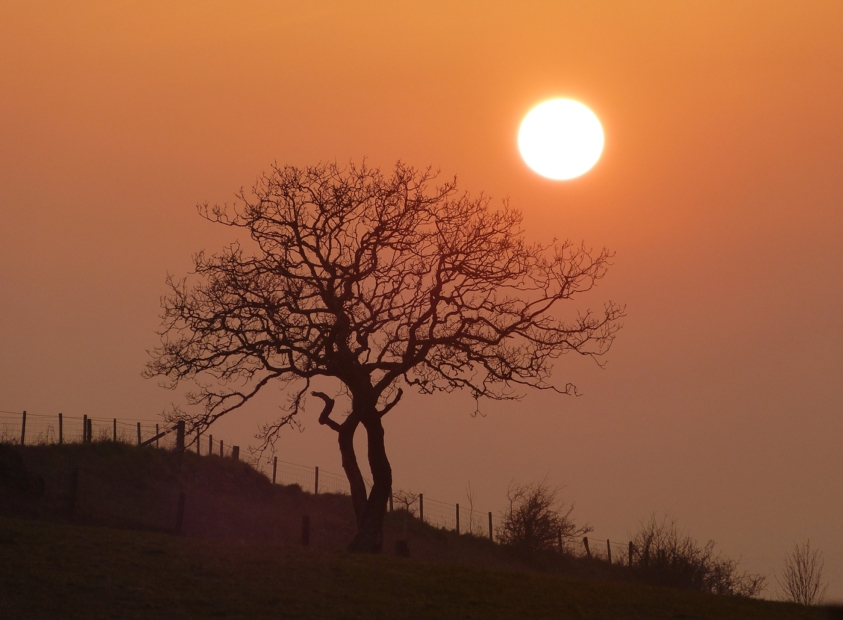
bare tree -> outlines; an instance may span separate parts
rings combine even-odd
[[[817,549],[812,549],[809,540],[803,545],[795,544],[793,550],[785,556],[784,567],[781,580],[776,577],[786,599],[804,605],[817,605],[823,602],[828,585],[823,583],[824,560],[821,552]]]
[[[589,525],[577,526],[571,517],[573,506],[567,504],[559,498],[559,489],[549,487],[545,481],[539,483],[520,485],[510,485],[508,492],[509,508],[505,514],[499,533],[499,539],[502,544],[529,551],[556,549],[560,541],[565,545],[593,530]]]
[[[398,163],[389,178],[365,166],[275,167],[259,179],[249,196],[242,190],[235,205],[199,205],[200,214],[208,220],[245,231],[251,239],[249,252],[237,242],[215,255],[196,254],[191,280],[168,277],[169,294],[162,299],[161,345],[153,351],[144,376],[162,376],[169,388],[190,380],[198,387],[187,395],[189,410],[175,409],[170,415],[199,430],[246,404],[270,383],[290,388],[290,402],[279,419],[264,426],[259,437],[270,446],[284,426],[298,423],[313,381],[334,380],[350,400],[350,411],[343,424],[330,422],[330,409],[319,420],[336,431],[358,518],[358,533],[349,548],[376,552],[382,545],[383,521],[392,484],[392,472],[386,452],[382,419],[401,399],[401,385],[426,394],[467,388],[474,398],[514,399],[525,386],[575,394],[575,386],[550,382],[552,361],[568,351],[596,359],[609,349],[624,309],[609,302],[598,312],[588,310],[561,316],[560,303],[590,290],[605,273],[612,255],[605,250],[594,253],[566,242],[546,247],[524,241],[520,213],[506,205],[490,210],[488,198],[458,194],[455,180],[434,187],[435,174]],[[361,424],[366,432],[373,483],[368,495],[358,480],[359,469],[350,438]],[[333,408],[332,397],[319,393],[327,409]]]

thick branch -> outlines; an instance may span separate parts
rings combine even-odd
[[[336,401],[323,392],[313,391],[311,394],[323,400],[325,404],[323,410],[318,419],[319,424],[326,425],[333,430],[339,433],[341,429],[341,425],[335,421],[331,420],[329,416],[332,411]]]

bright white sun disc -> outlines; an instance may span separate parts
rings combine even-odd
[[[518,135],[518,148],[526,164],[538,174],[554,180],[567,180],[580,176],[592,168],[601,156],[604,144],[604,133],[598,118],[587,106],[570,99],[552,99],[539,104],[528,113],[521,124]]]

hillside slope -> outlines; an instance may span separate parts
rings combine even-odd
[[[731,597],[721,597],[643,586],[520,571],[493,570],[385,556],[367,556],[247,542],[190,539],[163,534],[0,518],[0,616],[7,618],[171,618],[408,619],[607,619],[654,620],[679,618],[694,619],[799,620],[813,617],[812,610],[793,605]]]
[[[267,478],[244,463],[216,456],[201,456],[188,452],[180,458],[174,452],[103,442],[103,443],[15,447],[30,473],[44,478],[46,490],[40,501],[24,514],[5,511],[6,516],[27,516],[54,521],[172,533],[175,529],[180,491],[185,494],[182,534],[188,537],[216,540],[251,541],[269,544],[300,544],[303,516],[310,518],[310,547],[322,550],[343,550],[354,535],[355,525],[350,496],[306,493],[297,486],[273,485]],[[397,539],[408,540],[412,557],[503,568],[528,568],[522,560],[502,554],[499,546],[482,537],[461,536],[431,527],[404,511],[387,514],[384,549],[391,554]],[[72,519],[67,511],[73,468],[78,468],[77,495]]]
[[[148,592],[153,610],[173,604],[194,616],[215,615],[200,602],[213,600],[225,617],[238,617],[238,606],[250,606],[237,592],[255,591],[255,601],[264,601],[242,617],[268,614],[275,600],[297,600],[295,609],[322,609],[321,599],[331,600],[324,617],[358,617],[347,610],[364,608],[368,617],[529,617],[517,610],[530,609],[531,617],[720,617],[805,618],[808,611],[798,607],[664,590],[630,583],[640,578],[628,567],[555,553],[528,556],[516,555],[483,537],[466,536],[430,527],[403,510],[386,515],[384,558],[363,558],[343,553],[356,528],[349,496],[305,493],[297,486],[275,485],[246,464],[228,459],[103,442],[88,444],[12,447],[4,444],[5,463],[16,460],[27,491],[17,504],[0,501],[0,516],[25,517],[30,521],[3,520],[0,535],[4,596],[11,609],[25,610],[28,597],[38,598],[37,591],[50,593],[35,608],[45,610],[67,597],[82,610],[86,599],[102,598],[144,613],[136,591]],[[181,534],[174,537],[180,492],[186,497]],[[395,542],[408,541],[412,560],[394,558]],[[302,549],[302,517],[310,518],[310,549]],[[69,506],[74,470],[78,471],[74,509]],[[400,604],[414,600],[414,614],[403,615]],[[697,608],[717,614],[681,615]],[[184,593],[177,586],[183,577],[191,583]],[[510,613],[489,615],[490,606]],[[596,602],[603,597],[621,597],[615,601]],[[464,615],[450,616],[449,605]],[[411,595],[413,582],[423,589]],[[323,617],[318,614],[280,617]],[[600,615],[622,610],[625,615]]]

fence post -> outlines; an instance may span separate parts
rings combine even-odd
[[[224,455],[224,444],[223,440],[220,440],[220,457],[223,457]]]
[[[201,442],[200,444],[201,436],[201,430],[197,429],[196,435],[197,451],[197,455],[201,455]]]
[[[239,460],[239,446],[232,446],[232,457],[235,461]]]
[[[489,536],[489,540],[493,542],[493,527],[492,512],[488,512],[488,516]]]
[[[612,555],[610,543],[609,539],[607,539],[607,556],[609,564],[612,564]]]
[[[459,535],[460,533],[460,512],[459,503],[457,503],[456,506],[456,534]]]
[[[87,416],[86,413],[83,417],[82,439],[82,443],[86,443],[87,437]]]
[[[180,419],[177,423],[176,446],[176,451],[180,453],[184,451],[185,445],[185,421]]]
[[[115,417],[113,420],[113,442],[117,443],[117,421]]]
[[[629,543],[629,565],[631,568],[633,564],[633,560],[634,546],[632,540]]]
[[[272,484],[276,484],[277,463],[277,456],[273,459],[272,480]]]
[[[214,436],[210,435],[209,436],[208,455],[213,455],[213,437]]]
[[[157,449],[159,446],[159,436],[158,438],[159,432],[159,426],[157,422],[155,426],[156,434],[155,432],[156,437],[155,441]]]
[[[186,495],[184,491],[180,491],[178,501],[178,505],[176,523],[175,534],[182,534],[183,523],[184,509],[185,505]]]
[[[63,444],[63,415],[64,414],[60,413],[58,414],[59,420],[59,445]]]
[[[92,418],[88,418],[87,425],[87,439],[88,443],[92,443]]]
[[[21,438],[21,442],[20,440],[21,445],[24,445],[25,441],[26,418],[26,411],[24,410],[22,414],[22,419]]]
[[[304,546],[308,546],[310,541],[310,519],[309,515],[304,515],[302,518],[302,543]]]
[[[314,490],[314,494],[318,494],[319,480],[319,469],[317,465],[315,468]]]
[[[77,497],[78,487],[79,470],[78,467],[74,467],[71,473],[70,490],[68,498],[68,518],[72,520],[75,515],[75,509]]]
[[[590,560],[591,556],[592,558],[589,546],[589,542],[587,537],[583,537],[583,542],[586,552],[587,555]]]
[[[424,522],[424,517],[423,494],[419,493],[420,514],[420,518],[421,522]]]

